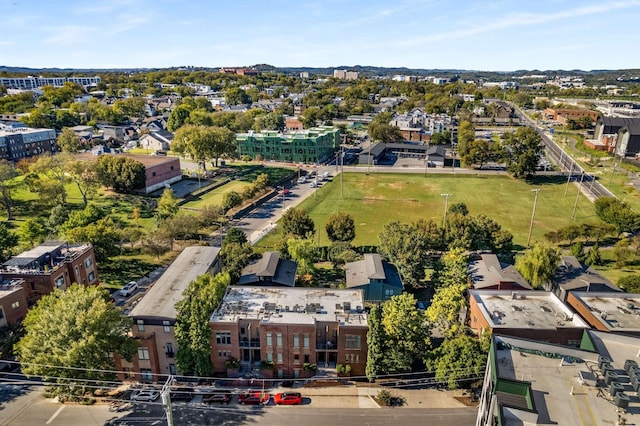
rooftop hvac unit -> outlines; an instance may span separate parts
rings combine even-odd
[[[640,381],[636,378],[632,378],[631,383],[631,385],[634,391],[637,392],[640,390]]]
[[[624,392],[624,386],[622,383],[616,382],[612,382],[609,388],[609,392],[611,396],[615,396],[619,393]]]
[[[619,380],[619,376],[615,371],[611,370],[608,370],[605,376],[605,383],[608,387],[611,383],[618,381]]]
[[[634,368],[638,367],[638,363],[634,360],[629,359],[625,360],[624,368],[625,372],[629,373],[632,368]]]
[[[601,371],[603,376],[606,376],[607,372],[612,371],[613,369],[613,367],[611,363],[607,362],[601,364]]]
[[[618,392],[615,396],[614,400],[615,404],[618,408],[627,409],[629,405],[630,399],[628,395],[623,392]]]
[[[610,358],[605,356],[599,355],[598,358],[598,368],[602,369],[602,364],[605,363],[611,363],[612,361]]]

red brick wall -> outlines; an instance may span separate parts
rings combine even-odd
[[[181,173],[180,166],[180,162],[178,158],[170,158],[160,164],[146,166],[146,179],[145,186],[148,187],[162,182],[180,175]]]
[[[7,291],[6,295],[0,299],[0,307],[4,313],[4,318],[0,320],[0,327],[6,321],[7,324],[14,324],[23,320],[26,315],[28,306],[26,292],[24,288],[18,286],[12,291]],[[15,303],[18,306],[14,306]]]
[[[580,299],[576,298],[572,292],[568,292],[567,300],[567,304],[573,308],[591,327],[601,331],[608,331],[608,329],[603,325],[599,319],[595,317],[591,311],[584,305]]]

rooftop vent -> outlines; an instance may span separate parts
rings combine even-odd
[[[628,395],[623,392],[618,392],[615,396],[614,400],[615,404],[618,408],[627,409],[629,405],[630,399]]]

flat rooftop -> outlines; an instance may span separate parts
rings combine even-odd
[[[367,326],[367,313],[363,310],[364,306],[363,294],[361,290],[343,290],[312,288],[302,288],[230,286],[227,291],[220,306],[212,315],[210,320],[212,323],[235,322],[240,319],[256,319],[266,323],[289,324],[311,324],[334,321],[349,326]]]
[[[636,294],[615,292],[572,292],[573,296],[577,298],[609,331],[621,332],[630,331],[636,332],[640,331],[640,294]]]
[[[131,311],[128,317],[139,318],[158,318],[175,319],[177,314],[175,306],[183,297],[183,292],[193,280],[209,271],[215,263],[220,252],[219,248],[204,246],[187,246],[154,284]]]
[[[24,279],[10,279],[8,280],[4,280],[0,282],[0,299],[10,294],[23,289]]]
[[[514,407],[505,417],[506,424],[560,424],[565,426],[602,425],[615,425],[618,419],[617,408],[598,367],[598,353],[502,336],[496,336],[495,364],[498,378],[516,381],[530,382],[532,399],[538,416],[530,412],[517,410],[525,408],[525,396],[507,392],[497,392],[498,402]],[[613,358],[613,367],[622,371],[626,359],[636,359],[640,339],[636,338],[588,331],[590,335],[596,335],[596,345],[600,353],[607,353],[610,346],[614,346],[618,357]],[[633,391],[629,383],[625,383],[625,392],[630,398],[630,403],[626,413],[622,414],[628,424],[640,424],[640,400]],[[592,373],[597,379],[597,385],[581,384],[580,373]],[[523,423],[522,419],[529,419],[530,423]],[[627,340],[622,342],[615,340]]]
[[[589,328],[587,323],[560,301],[553,293],[540,291],[480,290],[469,290],[470,298],[474,299],[488,323],[493,329],[506,328],[550,329],[567,328]]]

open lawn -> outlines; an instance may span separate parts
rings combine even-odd
[[[199,209],[209,205],[221,205],[224,194],[233,191],[240,193],[247,187],[251,184],[250,183],[242,180],[236,180],[228,183],[207,193],[202,195],[194,200],[184,204],[184,208],[195,209]]]
[[[324,226],[329,216],[338,211],[345,211],[353,215],[356,225],[356,238],[353,245],[378,245],[377,236],[385,224],[394,220],[410,222],[420,219],[431,219],[441,221],[444,213],[445,199],[441,194],[450,193],[449,204],[464,202],[472,215],[484,214],[495,220],[505,229],[513,233],[515,245],[524,246],[526,243],[534,200],[532,189],[540,188],[535,217],[532,240],[542,240],[545,233],[574,223],[571,217],[578,190],[576,185],[571,185],[566,197],[564,195],[566,179],[539,177],[530,183],[505,176],[449,175],[429,174],[426,178],[421,174],[381,174],[345,173],[344,178],[344,196],[341,198],[340,177],[335,177],[332,182],[325,184],[317,193],[317,197],[311,196],[299,206],[308,212],[321,232],[319,240],[322,246],[329,243]],[[575,222],[598,222],[593,206],[584,196],[579,195]],[[274,247],[278,236],[270,235],[257,244],[259,248]]]

